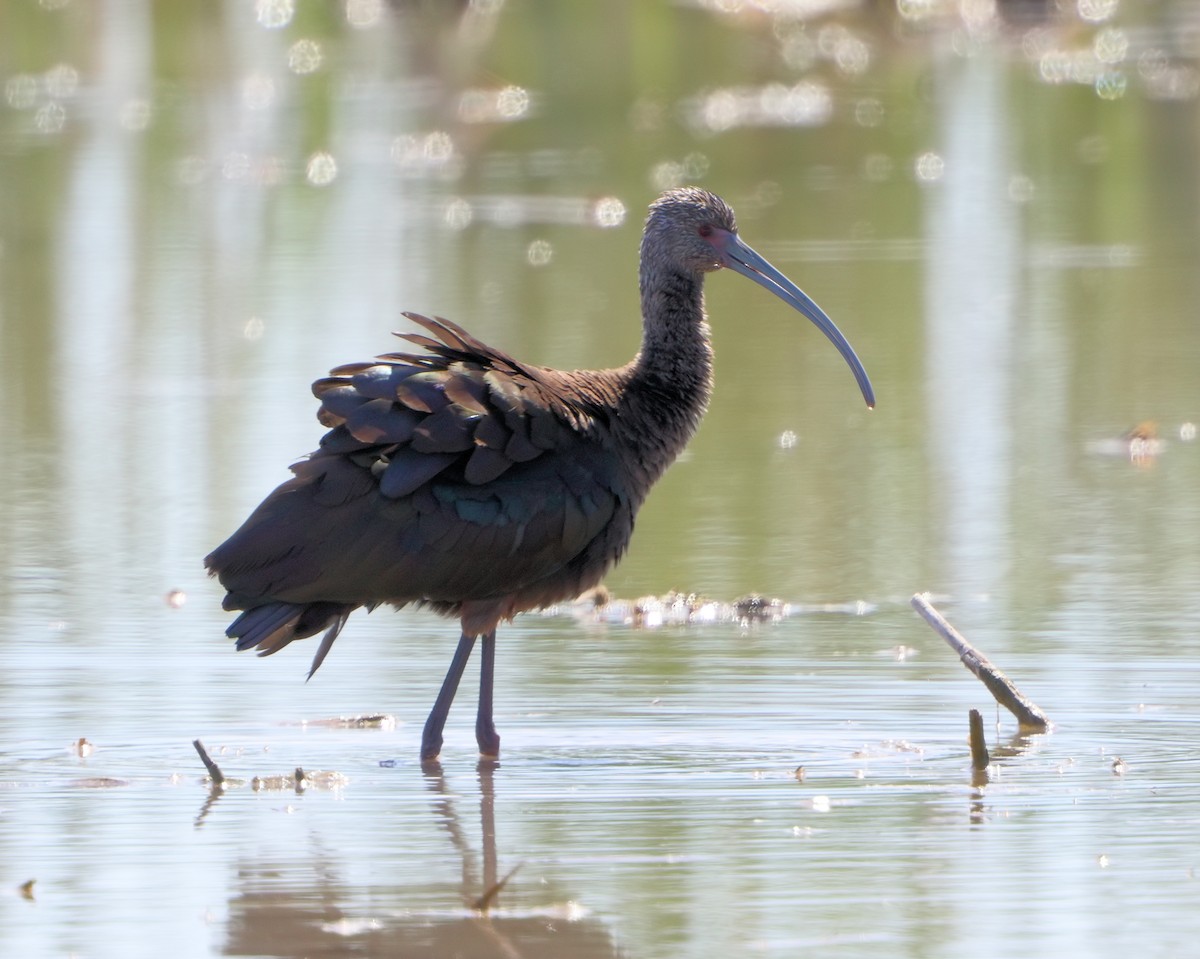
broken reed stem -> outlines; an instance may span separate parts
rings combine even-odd
[[[971,752],[973,770],[980,771],[985,770],[990,763],[990,759],[983,730],[983,721],[981,713],[975,709],[970,709],[969,714],[969,740]]]
[[[1049,725],[1049,720],[1039,707],[1020,692],[1013,683],[978,650],[959,634],[931,604],[926,594],[917,593],[911,598],[911,605],[956,652],[966,668],[982,681],[998,702],[1014,714],[1022,728],[1037,731],[1045,731]]]
[[[472,904],[472,908],[476,911],[486,915],[494,899],[524,863],[522,862],[513,867],[507,874],[487,890]]]
[[[194,739],[193,745],[209,773],[211,779],[214,786],[221,786],[225,780],[223,773],[214,761],[210,757],[202,743],[199,739]]]

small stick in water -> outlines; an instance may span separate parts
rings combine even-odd
[[[911,605],[958,654],[963,663],[988,689],[996,700],[1014,714],[1022,728],[1037,731],[1045,731],[1049,726],[1049,720],[1039,707],[1021,693],[1013,683],[978,650],[959,634],[932,605],[925,594],[918,593],[911,598]]]
[[[981,712],[972,708],[969,712],[969,740],[971,752],[973,769],[980,772],[989,766],[990,759],[983,730],[983,722]]]
[[[472,904],[475,911],[486,914],[495,898],[513,876],[521,867],[524,863],[518,863],[501,879],[488,889]]]
[[[197,739],[193,741],[193,745],[208,771],[214,786],[219,786],[223,784],[225,778],[222,772],[215,762],[210,757],[201,741]]]

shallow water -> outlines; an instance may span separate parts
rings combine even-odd
[[[1096,2],[1018,23],[918,6],[807,15],[647,3],[581,9],[571,17],[539,4],[471,4],[460,18],[371,3],[162,6],[129,2],[14,4],[0,49],[0,361],[6,494],[0,498],[0,945],[5,955],[345,956],[1183,956],[1200,933],[1200,767],[1194,746],[1200,717],[1200,451],[1196,446],[1200,220],[1194,3],[1153,11]],[[703,429],[645,506],[630,554],[606,584],[623,600],[680,589],[726,602],[755,591],[802,607],[782,622],[639,626],[571,611],[524,616],[501,633],[496,681],[502,764],[477,766],[469,670],[437,773],[415,762],[419,732],[457,637],[454,625],[416,611],[359,613],[311,683],[301,647],[264,662],[233,654],[203,558],[320,437],[307,385],[331,366],[388,350],[404,309],[447,315],[517,355],[554,366],[617,365],[637,348],[636,248],[643,207],[664,185],[700,180],[735,204],[743,237],[823,303],[865,360],[880,400],[868,413],[835,351],[759,289],[726,274],[708,282],[719,385]],[[907,603],[922,590],[1052,718],[1052,732],[1024,737]],[[982,709],[995,758],[986,781],[972,775],[966,743],[968,709]],[[236,785],[213,794],[190,742],[199,737]],[[302,766],[309,788],[253,789],[252,777],[289,776]],[[330,719],[386,713],[395,723],[351,729]],[[515,868],[485,912],[474,905]]]

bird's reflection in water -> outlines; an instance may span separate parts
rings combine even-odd
[[[498,879],[495,819],[494,762],[482,761],[478,768],[482,856],[477,856],[438,763],[426,764],[423,771],[435,799],[434,810],[463,866],[460,888],[447,892],[445,905],[430,907],[431,887],[419,864],[397,865],[395,886],[358,890],[340,879],[336,855],[325,852],[309,858],[301,871],[294,863],[242,862],[231,899],[224,952],[228,955],[288,957],[380,956],[479,959],[562,959],[626,959],[605,924],[570,902],[543,903],[521,892],[521,874],[511,867]],[[521,907],[509,906],[504,900],[524,901]],[[535,897],[548,887],[537,883]],[[414,900],[422,907],[409,908]]]

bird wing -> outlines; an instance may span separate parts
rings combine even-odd
[[[312,387],[321,404],[317,418],[332,430],[321,440],[321,451],[341,455],[367,454],[385,497],[401,498],[454,465],[468,485],[487,485],[514,466],[560,448],[566,438],[562,430],[587,431],[591,420],[559,393],[549,371],[520,364],[505,353],[483,343],[452,322],[408,313],[404,314],[436,335],[437,339],[414,333],[395,334],[427,350],[426,354],[388,353],[369,363],[355,363],[336,368]]]
[[[446,604],[511,595],[576,563],[613,519],[633,522],[617,457],[603,440],[607,427],[599,407],[590,408],[567,396],[553,372],[521,364],[448,321],[406,314],[434,335],[398,334],[426,352],[385,354],[374,361],[339,367],[314,384],[321,422],[330,428],[316,452],[292,467],[295,476],[272,493],[233,536],[209,557],[208,563],[228,590],[227,609],[269,601],[370,603],[422,601]]]

